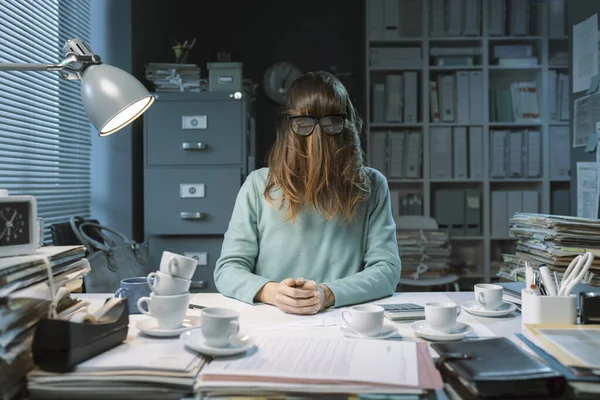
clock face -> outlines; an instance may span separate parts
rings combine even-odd
[[[287,93],[287,91],[294,80],[302,74],[300,69],[294,65],[288,62],[279,62],[271,66],[265,71],[264,80],[264,86],[265,94],[273,101],[280,104],[284,103]]]
[[[6,246],[21,245],[30,243],[30,220],[30,204],[27,202],[6,202],[4,203],[0,203],[0,246]]]

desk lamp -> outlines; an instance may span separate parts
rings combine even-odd
[[[155,99],[138,80],[128,73],[118,68],[102,63],[100,56],[96,55],[83,40],[76,38],[67,41],[62,49],[66,58],[57,64],[0,63],[0,71],[58,71],[61,77],[68,80],[81,80],[81,91],[82,103],[91,122],[98,131],[100,136],[107,136],[124,127],[141,115],[148,109]]]

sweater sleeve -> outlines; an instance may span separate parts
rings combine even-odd
[[[374,207],[370,212],[366,235],[366,249],[363,258],[364,269],[351,276],[329,282],[322,282],[331,290],[335,297],[334,307],[338,307],[365,302],[392,295],[395,291],[400,278],[401,264],[396,237],[396,226],[392,215],[389,189],[386,180],[380,173],[376,172],[374,178],[377,182],[375,192]]]
[[[220,257],[217,261],[214,273],[215,284],[218,291],[225,296],[232,297],[247,303],[253,303],[256,294],[270,280],[253,273],[259,249],[258,244],[257,211],[257,196],[255,184],[256,172],[252,172],[248,177],[239,191],[227,232],[225,234]]]

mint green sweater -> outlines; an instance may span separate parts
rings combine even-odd
[[[269,281],[279,282],[287,278],[304,278],[328,286],[335,296],[335,307],[365,302],[393,294],[399,281],[401,267],[396,238],[395,224],[392,216],[388,185],[384,176],[376,170],[368,168],[372,178],[372,195],[361,206],[354,221],[344,224],[336,218],[331,221],[324,220],[314,209],[301,213],[294,223],[286,219],[285,210],[280,211],[277,203],[269,204],[263,195],[269,169],[263,168],[250,174],[240,189],[214,274],[217,289],[224,295],[253,304],[255,295]],[[274,198],[278,198],[281,192],[274,193]]]

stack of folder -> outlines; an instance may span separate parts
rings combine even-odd
[[[146,67],[146,79],[152,83],[156,92],[182,92],[186,91],[201,92],[201,81],[200,77],[201,71],[200,67],[194,64],[155,63],[149,63]]]
[[[37,322],[48,314],[50,299],[47,268],[41,257],[45,257],[49,260],[54,281],[56,287],[65,286],[71,291],[81,287],[82,282],[81,277],[89,271],[89,264],[85,258],[85,246],[62,246],[60,247],[43,247],[31,255],[0,258],[0,399],[11,399],[18,395],[25,387],[25,376],[34,367],[32,358],[31,347]],[[86,306],[88,302],[81,302],[68,296],[61,299],[57,305],[58,318],[65,318]]]
[[[515,213],[510,220],[510,236],[518,238],[515,254],[503,254],[504,265],[498,275],[502,276],[523,279],[524,271],[516,268],[523,267],[524,260],[536,269],[542,264],[546,264],[552,271],[556,271],[559,277],[561,277],[573,259],[577,256],[589,251],[593,253],[596,257],[590,269],[590,273],[584,282],[595,286],[600,284],[600,220],[594,220],[575,217],[552,215],[520,213]]]
[[[399,251],[402,261],[402,267],[404,276],[409,276],[415,279],[424,278],[436,278],[448,275],[451,258],[451,246],[448,230],[397,230],[397,238]]]

